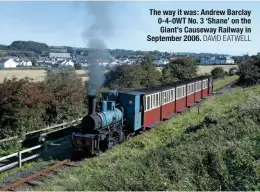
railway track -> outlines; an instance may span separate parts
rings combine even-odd
[[[34,185],[33,182],[43,176],[51,172],[57,173],[57,169],[63,166],[70,166],[68,167],[74,166],[74,167],[76,166],[71,159],[65,159],[65,160],[57,162],[57,163],[49,167],[35,173],[12,184],[4,187],[0,188],[0,191],[14,191],[20,188],[25,184]],[[219,88],[214,91],[216,93],[222,91],[220,90],[224,90],[229,87],[236,83],[236,81],[234,81],[229,83],[224,86]]]
[[[63,166],[76,166],[70,163],[73,162],[69,159],[64,159],[66,160],[60,161],[49,167],[37,172],[30,176],[22,179],[18,181],[13,184],[0,188],[0,191],[14,191],[20,188],[25,184],[34,185],[34,183],[33,182],[43,176],[51,172],[53,172],[57,173],[57,169]]]

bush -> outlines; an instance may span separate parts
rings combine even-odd
[[[82,69],[82,65],[78,63],[75,63],[74,66],[75,69],[78,70]]]
[[[241,85],[246,85],[246,86],[250,85],[254,85],[258,83],[260,78],[260,56],[253,56],[248,59],[248,60],[241,64],[239,64],[239,77],[240,75],[239,82],[237,82]]]
[[[238,72],[238,68],[237,67],[233,67],[229,69],[229,74],[230,76],[234,75]]]
[[[27,78],[21,79],[14,78],[10,79],[5,79],[3,83],[0,84],[0,128],[1,126],[0,139],[17,135],[22,138],[23,134],[30,131],[40,129],[46,127],[47,125],[59,123],[65,120],[70,120],[80,116],[86,112],[86,108],[84,104],[85,89],[81,79],[77,77],[75,70],[67,69],[48,69],[45,81],[41,82],[33,82],[32,79]]]
[[[212,75],[214,79],[221,78],[225,76],[225,72],[223,68],[224,67],[218,67],[214,68],[211,72],[211,76]]]

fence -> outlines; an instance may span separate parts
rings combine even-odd
[[[70,142],[69,142],[71,138],[71,135],[52,141],[44,141],[44,143],[40,145],[35,146],[31,148],[20,151],[17,152],[0,158],[0,162],[8,159],[12,159],[10,161],[11,163],[0,166],[0,172],[2,172],[18,166],[18,167],[22,167],[22,165],[23,163],[31,160],[46,154],[59,148],[62,146],[63,147],[72,143]],[[31,156],[27,156],[27,157],[23,159],[23,154],[39,149],[39,152]],[[58,142],[65,142],[65,144],[60,144],[62,143],[56,144],[54,144]],[[54,146],[53,148],[49,148],[50,146]]]
[[[41,136],[46,136],[48,134],[59,131],[65,129],[69,128],[69,127],[78,125],[79,123],[82,119],[83,118],[79,118],[79,119],[74,120],[70,122],[65,122],[61,124],[54,125],[49,127],[38,130],[37,130],[30,132],[26,133],[25,136],[33,135],[34,134],[44,132],[48,131],[46,132],[48,133],[42,133]],[[0,144],[1,143],[13,140],[18,138],[18,136],[13,136],[15,137],[12,137],[0,140]],[[22,142],[22,140],[19,141]]]

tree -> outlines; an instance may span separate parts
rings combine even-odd
[[[161,72],[157,70],[157,68],[153,65],[152,61],[152,57],[151,56],[147,56],[141,64],[142,72],[142,76],[140,84],[144,87],[155,86],[160,84],[161,76]]]
[[[49,123],[57,121],[72,119],[77,117],[83,114],[86,109],[83,102],[85,97],[86,91],[81,78],[77,77],[77,74],[74,68],[52,68],[46,70],[45,91],[46,99],[45,103],[46,109],[46,117],[45,122]]]
[[[165,84],[171,83],[175,82],[179,80],[187,80],[197,76],[198,67],[196,61],[189,57],[182,57],[170,62],[170,63],[166,65],[162,72],[162,83]]]
[[[82,65],[78,63],[75,63],[74,66],[75,69],[78,70],[82,69]]]
[[[32,62],[32,66],[36,66],[37,64],[37,60],[35,58],[31,58],[30,62],[31,61]]]
[[[238,84],[248,85],[252,85],[257,84],[260,78],[260,56],[251,56],[250,58],[243,63],[241,64],[239,64],[239,74],[240,76]]]
[[[224,67],[216,67],[211,71],[211,75],[212,75],[214,79],[220,78],[225,76],[225,72],[223,68]]]
[[[42,88],[42,83],[33,83],[32,79],[26,78],[21,79],[13,78],[11,79],[5,79],[3,83],[0,84],[0,128],[1,126],[0,138],[8,137],[17,135],[22,136],[23,133],[40,128],[41,128],[45,125],[42,117],[44,116],[45,111],[45,107],[43,101],[45,98],[44,91]]]
[[[31,41],[14,41],[14,43],[13,41],[9,47],[10,50],[28,51],[31,51],[38,54],[42,54],[44,51],[48,51],[49,49],[48,45],[44,43],[42,43]]]
[[[236,73],[237,71],[238,73],[238,68],[237,67],[233,67],[229,69],[229,75],[232,76],[230,75],[235,75]]]
[[[132,64],[130,65],[124,64],[122,65],[118,65],[116,66],[106,74],[105,73],[106,79],[104,84],[106,87],[113,88],[121,89],[130,88],[140,88],[141,86],[142,75],[143,75],[141,66],[137,64]]]

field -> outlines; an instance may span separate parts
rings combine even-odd
[[[230,68],[235,67],[239,67],[236,65],[216,65],[204,66],[200,65],[199,67],[198,74],[203,74],[208,73],[210,74],[213,68],[214,69],[216,67],[223,67],[224,70],[228,72]]]
[[[259,159],[260,152],[259,147],[259,136],[260,132],[259,121],[260,100],[259,96],[260,90],[259,86],[247,88],[237,88],[232,91],[228,91],[222,95],[216,95],[209,98],[202,103],[199,114],[197,108],[193,108],[183,114],[163,123],[150,131],[136,137],[132,138],[97,158],[87,160],[83,166],[77,168],[73,168],[68,172],[62,173],[55,178],[44,180],[47,185],[43,185],[33,190],[55,190],[59,191],[68,190],[99,190],[104,191],[108,190],[131,191],[140,191],[147,190],[152,191],[169,190],[196,191],[194,190],[210,191],[223,190],[227,191],[232,190],[260,190],[258,182],[260,170]],[[194,133],[184,132],[188,129]]]
[[[0,83],[3,82],[4,78],[12,78],[12,76],[19,78],[29,77],[34,79],[36,81],[42,81],[45,77],[45,70],[41,69],[19,69],[3,69],[5,70],[0,70]],[[221,65],[215,65],[213,66],[199,66],[198,74],[201,74],[210,73],[212,69]],[[85,70],[78,70],[76,71],[80,78],[81,76],[83,80],[84,81],[88,79],[88,78]],[[235,65],[223,65],[222,66],[226,72],[227,71],[232,67],[238,67]]]
[[[34,69],[36,70],[30,69],[26,70],[20,69],[13,69],[7,70],[9,69],[3,69],[5,70],[0,70],[0,83],[3,82],[3,81],[5,77],[9,79],[10,77],[11,79],[13,75],[14,76],[20,79],[21,78],[28,77],[32,78],[36,81],[40,81],[44,80],[45,76],[45,70],[41,69]],[[80,78],[81,76],[84,81],[88,79],[85,70],[78,70],[76,71]]]

